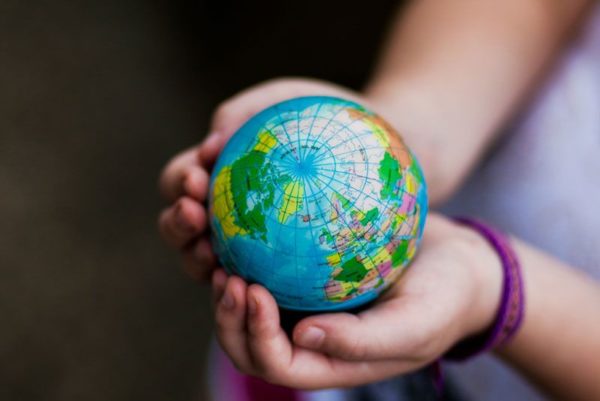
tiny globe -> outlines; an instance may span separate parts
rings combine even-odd
[[[281,308],[304,311],[331,311],[355,308],[373,300],[397,279],[413,258],[420,242],[428,208],[425,180],[417,160],[396,132],[382,118],[355,102],[332,97],[314,96],[296,98],[273,105],[254,116],[235,133],[223,149],[212,172],[209,199],[209,214],[214,250],[226,271],[268,288]]]

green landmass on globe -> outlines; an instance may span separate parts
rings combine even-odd
[[[274,296],[281,307],[296,310],[320,311],[349,309],[369,302],[398,278],[414,256],[420,241],[427,212],[426,186],[419,164],[396,132],[380,117],[356,103],[332,97],[315,96],[291,99],[268,108],[252,118],[231,138],[218,159],[212,174],[209,201],[209,212],[215,251],[228,272],[265,286]]]

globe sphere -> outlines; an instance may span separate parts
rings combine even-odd
[[[305,311],[331,311],[355,308],[374,299],[397,279],[413,259],[420,243],[428,209],[426,186],[422,171],[416,159],[397,133],[379,116],[354,102],[333,97],[313,96],[290,99],[267,108],[250,119],[230,139],[220,155],[212,172],[209,197],[209,214],[214,250],[227,272],[267,287],[282,308]]]

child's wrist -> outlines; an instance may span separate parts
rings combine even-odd
[[[488,279],[475,281],[478,297],[474,297],[475,302],[473,310],[479,310],[480,314],[473,314],[473,321],[474,325],[471,332],[444,355],[445,359],[461,361],[506,344],[518,331],[523,320],[524,310],[524,298],[523,283],[520,263],[510,241],[505,235],[481,221],[466,217],[453,219],[458,223],[470,229],[475,232],[486,241],[499,263],[502,274],[500,279],[495,278],[493,273],[480,276]],[[486,252],[481,252],[476,260],[483,259]],[[501,283],[500,293],[497,295],[497,283]],[[473,248],[483,251],[484,247],[479,245]],[[498,272],[497,268],[488,271],[489,272]],[[489,321],[490,315],[494,318]],[[477,315],[481,319],[475,319]]]
[[[457,224],[456,229],[462,243],[464,262],[472,279],[472,292],[470,297],[471,301],[464,317],[460,332],[461,337],[458,341],[482,332],[492,325],[498,309],[503,280],[503,275],[501,261],[497,253],[487,240],[475,231]]]

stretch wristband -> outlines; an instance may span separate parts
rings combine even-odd
[[[501,261],[503,272],[503,285],[500,303],[493,323],[490,328],[481,333],[465,339],[458,343],[443,356],[444,360],[462,361],[503,345],[513,337],[518,330],[523,320],[525,299],[520,264],[516,255],[507,237],[498,231],[480,221],[470,218],[461,217],[453,219],[458,223],[473,229],[482,235],[495,250]]]

